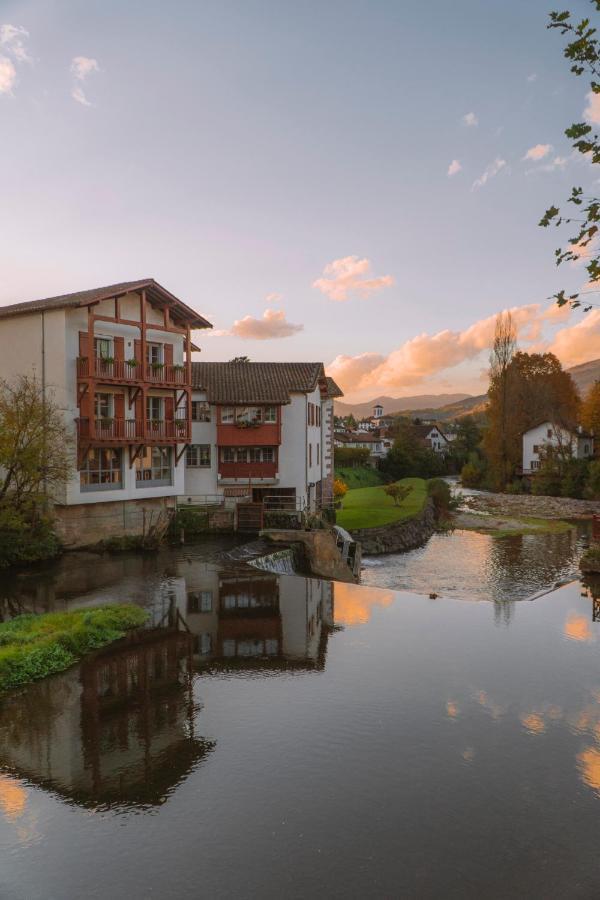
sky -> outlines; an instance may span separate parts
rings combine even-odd
[[[154,278],[214,323],[213,333],[196,334],[204,359],[322,360],[352,401],[376,396],[484,390],[494,318],[501,309],[513,308],[523,349],[554,349],[566,366],[600,356],[600,312],[560,314],[547,298],[560,288],[580,288],[585,281],[583,265],[554,266],[554,249],[562,243],[557,231],[536,227],[546,207],[567,197],[573,184],[593,186],[594,168],[573,156],[563,128],[584,117],[587,82],[570,74],[561,52],[564,39],[545,28],[551,0],[431,0],[427,4],[397,0],[213,0],[39,1],[0,0],[0,305],[146,277]],[[575,15],[592,12],[586,0],[567,3]],[[600,104],[585,114],[600,123]]]

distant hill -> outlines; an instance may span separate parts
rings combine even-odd
[[[396,399],[384,396],[378,397],[371,401],[357,404],[335,403],[335,415],[345,416],[351,413],[358,419],[371,415],[373,406],[379,403],[383,408],[385,414],[406,415],[412,417],[436,419],[441,422],[451,421],[467,415],[482,416],[487,402],[487,394],[473,396],[466,394],[442,394],[438,395],[421,395]],[[600,358],[567,369],[573,378],[582,397],[595,382],[600,379]]]
[[[581,395],[584,396],[595,381],[600,380],[600,359],[596,359],[573,367],[567,370],[571,375],[574,380]]]
[[[351,414],[358,419],[372,416],[373,407],[378,404],[382,406],[386,415],[397,413],[404,410],[409,411],[426,408],[438,408],[468,399],[470,395],[463,393],[449,393],[436,395],[428,394],[396,398],[385,396],[379,396],[368,402],[353,404],[335,401],[335,414],[339,416],[346,416]]]

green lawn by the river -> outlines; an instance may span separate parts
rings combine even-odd
[[[412,490],[399,506],[395,505],[393,499],[384,493],[383,486],[360,488],[348,491],[343,500],[342,509],[337,510],[336,523],[351,532],[355,529],[381,526],[412,517],[421,512],[427,497],[427,481],[420,478],[406,478],[399,480],[400,484],[410,486]]]

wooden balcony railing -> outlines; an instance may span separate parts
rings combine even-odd
[[[78,378],[93,376],[101,380],[122,383],[138,383],[143,381],[157,385],[172,386],[182,386],[187,384],[187,371],[184,366],[176,365],[142,365],[140,362],[108,359],[97,357],[78,357],[76,361]]]
[[[226,463],[220,461],[218,465],[218,473],[223,478],[236,478],[250,480],[254,479],[275,478],[277,474],[278,468],[277,462],[248,463],[238,462]]]
[[[124,443],[137,441],[168,442],[176,441],[182,442],[191,440],[191,427],[187,419],[160,420],[147,420],[145,424],[141,419],[96,418],[92,419],[83,417],[76,420],[79,437],[99,442]]]

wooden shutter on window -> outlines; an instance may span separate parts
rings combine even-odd
[[[89,418],[91,409],[91,395],[89,389],[81,396],[79,404],[80,418]]]
[[[89,336],[87,332],[79,332],[79,356],[83,358],[89,356]]]
[[[141,392],[139,392],[136,397],[135,402],[135,417],[139,424],[143,418],[144,406],[144,398]]]
[[[164,403],[165,417],[166,421],[172,421],[174,418],[174,401],[173,397],[165,397]]]
[[[124,394],[114,394],[114,415],[115,419],[122,421],[125,417],[125,409]]]
[[[113,341],[114,343],[114,357],[116,361],[124,361],[124,337],[114,337]]]
[[[168,343],[164,344],[164,364],[167,366],[173,366],[173,345]]]
[[[142,354],[142,349],[141,340],[135,338],[134,345],[134,354],[135,358],[140,364],[143,362],[141,354]]]

